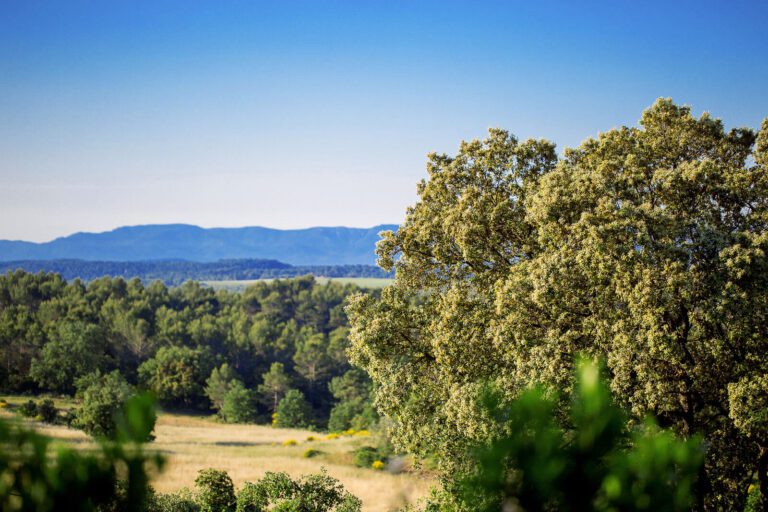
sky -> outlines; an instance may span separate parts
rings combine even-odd
[[[279,228],[340,225],[360,227],[402,222],[407,206],[416,202],[416,183],[425,177],[426,154],[433,152],[455,153],[460,141],[483,137],[490,127],[507,128],[519,138],[548,138],[562,150],[619,125],[635,125],[642,111],[662,96],[722,119],[727,127],[758,127],[768,110],[768,1],[479,1],[313,1],[63,1],[5,0],[0,3],[0,239],[43,241],[79,231],[105,231],[122,225],[180,223],[214,227],[258,225]]]

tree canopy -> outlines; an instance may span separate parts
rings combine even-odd
[[[761,433],[765,421],[742,404],[765,389],[768,298],[768,119],[758,133],[742,128],[726,131],[722,122],[705,114],[698,118],[670,100],[660,100],[644,112],[638,126],[612,129],[558,157],[553,144],[544,140],[519,141],[504,130],[491,130],[487,139],[462,143],[456,156],[431,154],[427,165],[428,177],[418,185],[418,197],[398,232],[386,232],[377,248],[382,268],[396,271],[396,282],[377,298],[360,295],[350,301],[352,355],[377,384],[376,403],[382,412],[395,419],[394,441],[402,448],[424,455],[440,453],[446,472],[462,464],[467,446],[488,439],[493,428],[476,405],[482,385],[492,381],[510,400],[535,383],[568,393],[572,387],[574,362],[578,352],[606,359],[610,386],[618,402],[632,413],[631,423],[650,413],[683,436],[703,435],[709,448],[697,491],[698,507],[733,509],[743,504],[750,479],[758,473],[763,490],[768,491],[768,451]]]

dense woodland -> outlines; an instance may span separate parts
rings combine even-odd
[[[216,409],[231,421],[269,421],[286,394],[305,409],[296,426],[326,427],[334,409],[331,427],[340,431],[354,424],[360,429],[374,418],[369,402],[370,382],[362,371],[350,368],[346,355],[348,324],[344,309],[345,298],[360,289],[350,285],[317,284],[311,276],[256,284],[242,293],[215,292],[192,281],[172,289],[157,281],[145,286],[139,279],[101,278],[86,284],[78,280],[68,283],[57,274],[13,272],[0,277],[0,387],[4,392],[72,394],[87,386],[94,375],[105,375],[115,370],[130,384],[153,391],[163,407],[203,410]],[[228,392],[231,412],[228,417],[222,411]]]
[[[382,278],[394,276],[377,267],[370,265],[326,265],[296,266],[274,260],[254,259],[243,259],[221,260],[214,262],[200,262],[177,260],[137,261],[90,261],[74,259],[56,259],[52,260],[32,260],[0,262],[0,273],[18,270],[24,270],[31,273],[46,272],[58,273],[66,280],[80,279],[84,281],[89,281],[106,276],[128,279],[137,278],[146,284],[158,279],[169,286],[180,285],[189,280],[201,281],[216,280],[247,280],[300,277],[306,275],[329,277],[367,277]]]

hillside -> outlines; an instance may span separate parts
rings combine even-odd
[[[21,270],[32,273],[45,272],[53,272],[59,274],[66,280],[79,279],[89,281],[105,276],[129,279],[138,278],[147,283],[157,280],[163,281],[167,285],[178,285],[188,280],[244,283],[262,279],[289,278],[307,275],[329,278],[387,278],[393,276],[372,265],[306,265],[296,266],[273,260],[256,260],[252,259],[222,260],[215,262],[200,262],[173,260],[149,261],[90,261],[66,259],[64,260],[27,260],[4,262],[0,261],[0,274]]]
[[[293,265],[371,265],[375,263],[374,249],[380,230],[398,229],[396,225],[381,225],[368,228],[324,227],[290,230],[282,230],[260,227],[226,228],[208,228],[179,224],[122,227],[103,233],[79,233],[42,243],[0,240],[0,261],[72,259],[92,261],[113,261],[182,260],[204,262],[232,259],[262,259],[277,260]]]

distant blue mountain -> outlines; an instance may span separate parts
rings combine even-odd
[[[227,259],[271,259],[295,265],[337,265],[374,264],[376,259],[374,251],[379,231],[397,229],[398,225],[381,225],[370,228],[324,227],[290,230],[282,230],[259,227],[227,228],[203,228],[191,225],[171,224],[122,227],[104,233],[78,233],[43,243],[0,240],[0,261],[72,259],[95,261],[183,260],[202,262],[210,262]]]

